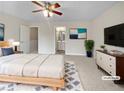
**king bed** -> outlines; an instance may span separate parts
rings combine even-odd
[[[22,83],[26,84],[41,85],[53,87],[54,90],[58,90],[56,89],[59,88],[64,87],[64,59],[62,55],[51,55],[33,54],[13,54],[11,55],[5,56],[1,56],[0,59],[0,81],[7,82]],[[4,41],[2,42],[0,42],[0,47],[4,47],[8,46],[8,42]]]

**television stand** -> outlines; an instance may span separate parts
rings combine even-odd
[[[120,80],[113,81],[115,82],[113,83],[117,83],[119,81],[120,82],[124,81],[124,54],[120,55],[121,54],[117,55],[119,54],[113,54],[106,52],[105,52],[101,50],[96,50],[96,63],[99,69],[99,66],[101,68],[110,75],[113,76],[120,76]]]

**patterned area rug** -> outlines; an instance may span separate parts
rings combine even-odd
[[[80,79],[79,78],[78,72],[77,72],[75,64],[72,62],[66,62],[65,65],[65,87],[58,90],[61,91],[81,91],[83,90]],[[28,85],[21,84],[11,83],[4,83],[0,82],[0,90],[3,91],[52,91],[52,88],[44,86],[40,86]]]

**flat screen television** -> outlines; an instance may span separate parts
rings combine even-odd
[[[117,25],[109,27],[108,27],[104,29],[104,44],[112,45],[117,46],[124,47],[124,23],[122,24]]]

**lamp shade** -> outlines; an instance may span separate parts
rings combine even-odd
[[[43,13],[46,18],[48,15],[48,10],[44,10]]]
[[[20,42],[13,42],[12,45],[15,46],[19,46],[20,44]]]
[[[52,12],[48,10],[44,10],[43,13],[45,17],[50,17],[48,16],[52,17],[53,15],[53,13]]]

